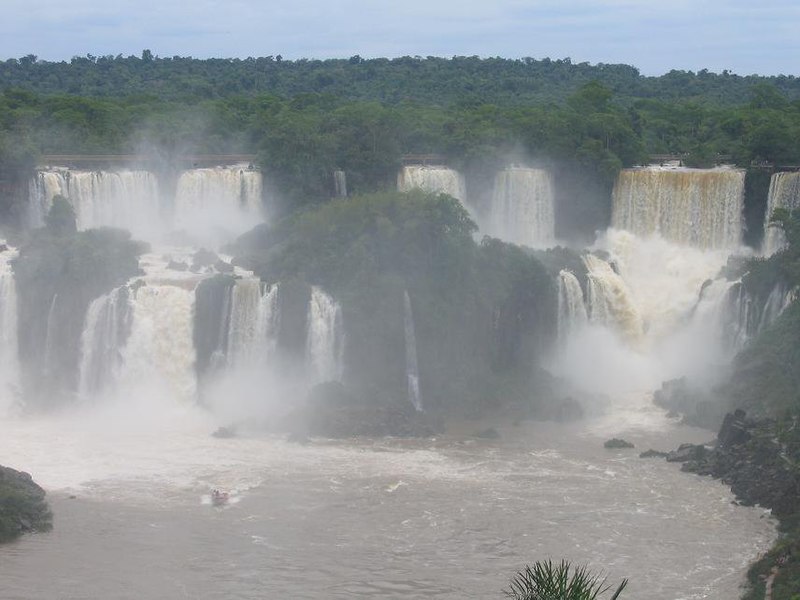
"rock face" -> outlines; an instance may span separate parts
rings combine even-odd
[[[33,481],[29,474],[5,467],[0,466],[0,542],[10,541],[24,533],[46,531],[52,528],[52,515],[45,499],[45,491]]]
[[[305,406],[291,414],[286,425],[294,437],[315,436],[334,438],[395,436],[400,437],[428,437],[442,431],[443,427],[439,420],[425,413],[416,411],[409,403],[393,404],[376,404],[353,397],[345,386],[337,382],[326,382],[312,388]]]
[[[685,444],[667,457],[667,461],[682,462],[682,470],[703,475],[711,475],[729,485],[741,503],[747,505],[757,504],[771,509],[776,516],[781,517],[797,513],[800,505],[800,471],[777,430],[775,421],[768,419],[749,419],[742,410],[727,414],[719,433],[716,446],[712,448]]]
[[[725,411],[724,405],[712,396],[706,393],[691,387],[685,377],[664,382],[661,388],[654,393],[653,402],[658,406],[668,411],[668,418],[682,416],[682,421],[687,424],[713,430],[717,428],[721,422]]]

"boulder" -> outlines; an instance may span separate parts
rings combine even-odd
[[[634,444],[627,441],[623,439],[617,438],[613,438],[604,442],[604,447],[608,449],[620,449],[635,448]]]
[[[669,454],[666,452],[659,451],[652,449],[647,450],[647,451],[640,453],[639,458],[666,458]]]
[[[679,446],[677,450],[669,452],[666,458],[667,462],[677,462],[698,461],[703,459],[706,455],[708,451],[704,445],[698,445],[687,443]]]
[[[10,541],[25,533],[47,531],[52,528],[52,514],[45,499],[45,491],[33,481],[29,474],[9,468],[0,466],[0,542]]]

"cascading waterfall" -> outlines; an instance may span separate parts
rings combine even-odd
[[[84,171],[63,169],[39,172],[30,185],[29,218],[31,227],[41,227],[55,195],[59,194],[67,198],[75,211],[78,228],[82,230],[103,226],[121,227],[129,230],[136,236],[149,238],[161,221],[158,184],[154,174],[144,171],[123,170],[119,171]]]
[[[306,362],[312,381],[319,382],[334,380],[340,380],[342,376],[342,356],[344,345],[344,338],[341,309],[340,305],[320,288],[312,285],[311,295],[308,308],[306,346]]]
[[[584,294],[578,279],[571,271],[561,270],[558,277],[558,338],[562,342],[568,339],[570,335],[584,327],[588,322],[588,316],[584,299]]]
[[[511,167],[497,173],[495,180],[493,194],[489,217],[489,225],[491,234],[507,242],[540,248],[552,246],[554,242],[554,188],[551,174],[543,169]]]
[[[415,329],[410,298],[407,290],[404,290],[404,332],[406,363],[406,372],[408,399],[418,412],[423,411],[423,403],[420,388]]]
[[[741,240],[744,187],[744,171],[729,168],[699,169],[649,167],[622,170],[618,176],[613,195],[613,225],[619,229],[624,229],[642,236],[657,234],[675,243],[710,249],[735,248]]]
[[[590,322],[594,324],[610,326],[616,330],[626,339],[631,342],[636,343],[642,339],[644,332],[644,325],[641,314],[637,308],[627,285],[623,279],[612,267],[608,262],[592,254],[585,254],[583,259],[588,271],[588,303],[589,307],[588,316]]]
[[[334,182],[334,197],[339,198],[346,198],[348,194],[347,193],[346,175],[345,171],[340,170],[336,170],[333,174]]]
[[[4,410],[19,401],[20,367],[18,353],[18,344],[17,331],[18,323],[16,286],[10,262],[16,255],[16,251],[6,250],[0,253],[0,409]]]
[[[84,398],[99,394],[116,381],[122,362],[122,354],[131,326],[131,309],[129,301],[130,292],[128,286],[122,286],[96,299],[88,307],[81,339],[81,357],[79,377],[79,395]]]
[[[43,360],[44,372],[48,375],[52,372],[56,330],[56,313],[59,294],[55,293],[51,301],[46,324],[45,332],[44,355]]]
[[[195,352],[193,341],[193,291],[174,285],[148,282],[131,293],[131,327],[127,342],[122,350],[118,380],[120,394],[134,398],[142,394],[148,394],[157,398],[177,400],[181,402],[194,402],[196,397]]]
[[[245,166],[223,167],[194,169],[183,172],[178,179],[174,207],[174,225],[176,229],[184,230],[207,239],[219,238],[218,232],[224,234],[228,240],[231,234],[238,235],[262,221],[262,174]]]
[[[403,168],[398,175],[397,187],[399,191],[407,192],[417,188],[428,192],[448,194],[465,204],[467,198],[465,181],[462,174],[455,170],[443,166],[411,165]]]
[[[275,353],[279,323],[278,296],[278,284],[266,289],[257,278],[243,278],[237,280],[231,291],[231,305],[228,334],[228,352],[227,361],[229,365],[238,366],[249,364],[263,364]]]
[[[763,256],[770,256],[782,248],[786,243],[783,231],[778,227],[770,226],[770,220],[775,209],[782,208],[793,210],[800,208],[800,172],[780,172],[772,175],[770,182],[764,225],[764,239],[762,247]]]

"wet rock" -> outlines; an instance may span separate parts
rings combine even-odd
[[[719,447],[724,448],[728,448],[741,445],[747,443],[752,437],[747,425],[745,411],[741,410],[737,410],[733,413],[728,413],[724,419],[717,438]]]
[[[167,268],[171,270],[180,271],[186,271],[189,269],[189,265],[186,262],[171,260],[167,264]]]
[[[231,264],[220,259],[214,263],[214,267],[218,272],[223,273],[234,273],[234,266]]]
[[[639,458],[666,458],[669,454],[666,452],[658,451],[653,449],[649,449],[639,454]]]
[[[236,437],[236,431],[234,426],[222,426],[212,433],[212,436],[216,438],[224,438],[222,439],[232,438]]]
[[[702,460],[707,452],[706,446],[687,443],[679,446],[677,450],[669,452],[666,458],[667,462],[682,462]]]
[[[473,434],[473,437],[484,439],[500,439],[501,436],[497,430],[492,427],[490,427],[479,431]]]
[[[0,466],[0,542],[9,541],[24,533],[46,531],[52,528],[52,514],[45,499],[45,491],[32,480],[31,476],[27,473]]]
[[[627,441],[623,439],[617,438],[613,438],[608,440],[604,443],[604,447],[608,449],[620,449],[635,448],[634,444]]]
[[[192,257],[192,261],[191,270],[195,272],[211,267],[220,260],[217,254],[204,248],[197,251]]]

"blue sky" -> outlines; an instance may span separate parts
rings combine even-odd
[[[471,0],[345,0],[337,1],[305,0],[158,0],[0,0],[0,59],[33,54],[48,60],[65,60],[77,55],[140,54],[144,47],[161,56],[230,57],[282,55],[286,58],[364,57],[414,55],[467,55],[545,58],[572,58],[573,62],[629,63],[647,74],[658,75],[672,69],[731,71],[741,74],[800,74],[800,0],[764,0],[758,5],[751,0],[666,0],[662,2],[627,0],[486,0],[479,2]]]

